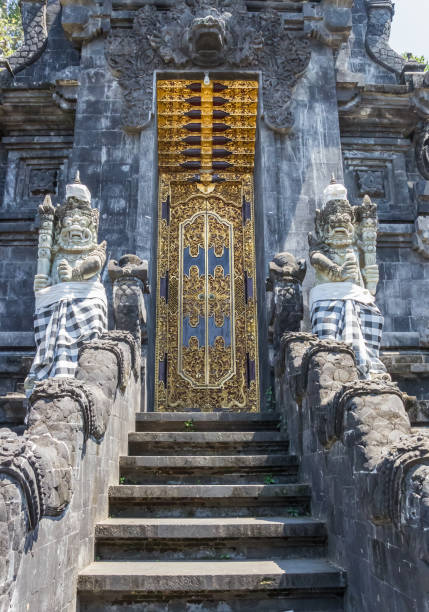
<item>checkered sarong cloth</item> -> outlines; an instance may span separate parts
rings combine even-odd
[[[353,349],[355,353],[357,366],[360,372],[364,377],[368,377],[370,372],[385,372],[386,368],[379,358],[379,353],[384,319],[376,305],[367,305],[349,299],[347,300],[330,300],[316,301],[313,305],[311,313],[312,331],[321,339],[327,339],[339,341],[343,341]]]
[[[77,366],[79,348],[85,342],[91,341],[99,337],[107,328],[107,309],[105,303],[101,298],[85,298],[63,299],[47,307],[37,309],[34,318],[34,322],[36,349],[36,354],[28,376],[33,377],[37,380],[54,377],[74,377]]]

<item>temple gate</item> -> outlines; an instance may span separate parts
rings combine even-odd
[[[156,373],[156,409],[161,411],[185,409],[251,411],[259,410],[256,285],[254,225],[253,177],[258,90],[257,81],[212,81],[207,77],[202,81],[159,81],[157,86],[159,176]]]

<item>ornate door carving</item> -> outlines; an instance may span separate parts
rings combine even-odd
[[[253,82],[231,83],[211,83],[207,92],[203,83],[183,81],[173,83],[161,81],[158,88],[159,154],[160,159],[156,371],[156,405],[158,410],[182,410],[196,408],[207,411],[222,409],[231,410],[255,411],[259,407],[253,199],[253,172],[254,128],[256,121],[257,84]],[[222,97],[229,110],[222,113],[223,125],[228,127],[228,117],[236,124],[220,157],[213,127],[217,102],[213,91],[216,86],[230,89],[230,98]],[[193,135],[191,156],[186,149],[188,127],[183,116],[189,116],[188,105],[198,107],[192,118],[200,121],[192,124]],[[201,96],[193,96],[189,103],[189,86],[200,87]],[[232,114],[233,104],[240,114]],[[243,118],[247,109],[250,116]]]

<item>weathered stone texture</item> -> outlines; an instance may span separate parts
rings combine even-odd
[[[286,250],[298,257],[305,255],[304,243],[319,197],[332,171],[340,181],[344,177],[353,204],[368,191],[377,203],[382,224],[396,222],[388,247],[381,243],[379,258],[382,276],[377,301],[386,316],[385,333],[421,333],[428,326],[427,316],[413,294],[426,295],[424,257],[411,251],[411,241],[397,226],[398,221],[414,225],[418,208],[423,206],[425,189],[414,158],[411,134],[419,118],[409,113],[411,94],[423,119],[424,96],[410,93],[409,89],[425,85],[413,77],[407,86],[399,84],[402,75],[367,54],[368,13],[375,23],[380,21],[379,36],[384,37],[392,11],[358,0],[353,3],[311,5],[299,2],[292,21],[302,15],[304,31],[312,34],[310,62],[297,83],[290,107],[294,126],[288,136],[271,131],[261,120],[255,174],[259,302],[265,303],[263,279],[269,262],[275,252]],[[31,331],[32,304],[29,278],[33,275],[35,234],[32,220],[42,192],[55,190],[60,198],[66,182],[79,168],[101,212],[100,238],[108,238],[112,259],[131,251],[148,261],[152,276],[151,283],[156,292],[155,238],[156,216],[156,126],[151,118],[139,136],[122,131],[123,87],[133,86],[125,51],[121,54],[123,75],[119,81],[109,68],[106,40],[100,33],[118,34],[117,24],[93,7],[70,3],[61,10],[57,0],[47,2],[48,43],[41,57],[16,75],[15,85],[10,81],[3,106],[6,129],[0,149],[5,181],[0,236],[5,248],[1,281],[6,283],[0,307],[2,331]],[[154,297],[148,299],[148,362],[151,369],[154,341],[153,333]],[[28,114],[15,114],[17,86],[21,97],[32,91]],[[412,296],[403,282],[395,295],[390,263],[398,263],[394,280],[416,281]],[[223,52],[233,78],[240,75],[240,65],[232,65],[228,45]],[[261,307],[259,328],[261,339],[266,337],[268,321]],[[266,372],[267,347],[261,342],[261,371]],[[304,284],[304,304],[313,279],[310,272]],[[128,10],[123,16],[130,26],[136,12]],[[22,262],[18,270],[7,263],[16,259]],[[160,59],[159,69],[171,66]],[[245,23],[253,24],[255,15],[251,14]],[[146,106],[150,109],[153,101],[149,94]],[[340,50],[336,62],[332,48]],[[6,221],[16,226],[8,231]]]
[[[272,104],[267,122],[259,116],[255,174],[255,199],[260,361],[264,389],[271,385],[267,336],[269,318],[265,308],[265,274],[275,252],[288,251],[297,258],[307,256],[306,239],[324,188],[332,173],[346,184],[353,205],[368,192],[378,205],[379,226],[378,261],[381,276],[376,300],[385,317],[383,359],[403,391],[419,399],[406,405],[411,422],[422,431],[428,420],[427,340],[428,336],[429,269],[423,232],[429,210],[427,131],[429,82],[417,68],[389,51],[387,40],[392,13],[390,0],[301,1],[274,4],[288,8],[277,15],[308,41],[311,57],[303,74],[294,75],[286,94],[291,118],[288,135],[271,129]],[[14,80],[6,68],[1,71],[0,129],[0,392],[18,392],[32,358],[33,277],[36,265],[36,208],[48,191],[56,202],[62,197],[65,185],[79,169],[100,211],[100,240],[108,239],[110,260],[130,251],[148,262],[152,295],[148,296],[147,349],[148,407],[152,399],[156,278],[157,181],[156,121],[152,115],[140,133],[123,130],[124,90],[145,96],[145,114],[154,109],[151,94],[135,85],[135,56],[125,54],[122,80],[112,73],[105,51],[116,30],[128,33],[139,9],[120,0],[112,6],[71,1],[23,2],[33,10],[46,8],[46,41],[35,40]],[[287,426],[292,450],[302,457],[302,479],[313,483],[315,513],[328,519],[330,556],[349,572],[348,609],[372,612],[380,602],[391,611],[426,610],[428,543],[421,535],[427,520],[427,462],[408,466],[400,482],[405,495],[399,501],[401,519],[381,514],[379,482],[396,482],[395,476],[380,477],[384,460],[387,474],[397,459],[400,466],[408,451],[400,446],[403,435],[411,443],[411,452],[425,452],[426,442],[413,437],[398,391],[370,391],[334,405],[334,396],[358,379],[352,354],[339,345],[327,345],[321,353],[316,338],[308,334],[283,339],[277,375],[276,400]],[[27,537],[27,516],[18,487],[5,476],[0,482],[0,575],[19,575],[13,603],[17,611],[23,601],[37,610],[74,610],[77,570],[92,561],[94,521],[107,515],[107,484],[118,480],[117,455],[125,451],[125,433],[131,422],[133,375],[124,393],[110,375],[121,372],[121,387],[134,364],[112,349],[101,365],[90,351],[82,353],[78,379],[92,387],[96,400],[116,392],[111,411],[103,441],[84,440],[82,413],[71,398],[38,403],[29,422],[46,461],[59,457],[49,491],[54,507],[73,490],[70,505],[60,519],[44,517],[34,535]],[[201,78],[204,68],[187,61],[156,64],[161,78]],[[303,283],[304,329],[308,330],[308,290],[315,282],[311,269]],[[250,22],[261,19],[262,2],[247,0]],[[243,66],[228,60],[227,78],[243,78]],[[11,425],[11,434],[23,437],[22,413]],[[160,9],[174,9],[174,0],[158,0]],[[152,85],[152,72],[146,75],[143,61],[141,78]],[[6,547],[17,552],[11,561],[4,560]],[[115,338],[112,342],[127,354],[127,345]],[[67,462],[61,462],[67,454],[73,475],[67,480]],[[5,406],[0,419],[10,419],[10,407]],[[24,537],[29,553],[21,556]],[[37,59],[39,41],[45,49]],[[52,406],[52,420],[45,412]]]
[[[348,572],[348,587],[345,606],[349,610],[373,611],[379,600],[391,610],[427,610],[428,557],[427,524],[427,467],[429,459],[429,441],[426,435],[413,434],[400,391],[392,384],[358,381],[353,357],[310,337],[296,335],[287,336],[285,373],[282,379],[284,413],[294,450],[302,458],[301,476],[313,484],[313,510],[317,516],[328,521],[330,537],[329,544],[331,558]]]
[[[77,572],[92,560],[95,521],[107,516],[107,486],[118,481],[118,454],[126,452],[128,431],[132,426],[139,403],[139,356],[132,337],[123,332],[113,332],[102,340],[87,346],[81,355],[76,379],[52,380],[39,383],[33,393],[25,431],[22,436],[6,429],[0,430],[1,438],[0,469],[1,476],[0,499],[0,538],[2,549],[2,590],[0,608],[14,610],[21,611],[23,602],[30,601],[36,610],[75,610]]]

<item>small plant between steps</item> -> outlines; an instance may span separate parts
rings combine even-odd
[[[137,481],[127,477],[123,476],[122,475],[119,479],[119,484],[123,485],[127,484],[130,485],[137,485],[138,483]]]
[[[184,421],[184,426],[187,432],[188,431],[195,431],[195,424],[193,420],[191,419]]]
[[[264,479],[264,484],[268,485],[275,484],[276,484],[277,480],[274,478],[272,474],[268,474]]]

